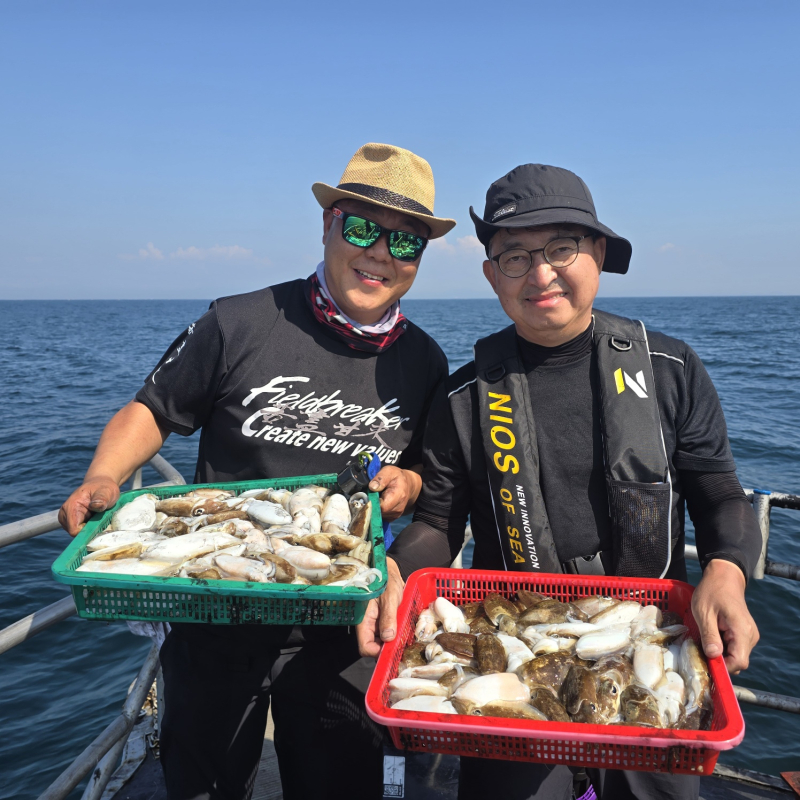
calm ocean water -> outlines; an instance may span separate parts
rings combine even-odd
[[[208,307],[204,301],[31,302],[0,302],[0,372],[4,397],[0,410],[0,524],[57,508],[84,475],[103,425],[129,399],[173,338]],[[720,393],[743,486],[800,493],[800,297],[775,298],[602,299],[598,308],[644,320],[649,327],[688,341],[699,352]],[[0,784],[2,797],[35,798],[115,716],[150,644],[130,634],[123,623],[105,624],[71,618],[0,657]],[[747,672],[736,679],[741,685],[792,695],[800,695],[800,584],[769,577],[748,587],[748,601],[763,636]],[[65,588],[52,580],[49,567],[68,542],[64,532],[55,532],[0,550],[0,628],[66,595]],[[438,340],[450,359],[451,371],[470,359],[473,340],[508,323],[498,303],[491,301],[407,301],[403,311]],[[799,768],[800,717],[744,706],[747,734],[742,746],[721,756],[721,763],[769,772]],[[773,511],[770,558],[800,564],[800,517],[796,512]],[[172,436],[161,451],[186,477],[192,476],[198,439]],[[694,564],[690,578],[696,583],[700,573]]]

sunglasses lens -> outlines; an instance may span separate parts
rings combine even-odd
[[[347,217],[343,224],[342,232],[345,239],[350,243],[359,247],[368,247],[375,243],[379,236],[381,231],[380,227],[373,222],[360,217],[351,215]]]
[[[390,252],[396,259],[404,261],[413,261],[419,258],[425,247],[427,242],[424,238],[411,233],[400,231],[395,231],[390,234]]]
[[[382,234],[383,230],[377,223],[360,216],[345,214],[338,210],[337,216],[343,219],[342,232],[343,238],[348,242],[358,247],[367,248],[374,244]],[[404,261],[415,261],[420,257],[427,244],[427,239],[408,232],[400,231],[390,231],[389,236],[389,250],[394,258]]]

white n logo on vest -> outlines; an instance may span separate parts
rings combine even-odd
[[[619,368],[614,373],[618,395],[624,391],[626,386],[632,390],[639,398],[645,399],[648,398],[643,370],[636,373],[635,379],[631,377],[628,373]]]

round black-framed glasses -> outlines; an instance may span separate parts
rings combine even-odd
[[[527,250],[519,248],[514,248],[492,257],[491,261],[496,262],[501,272],[508,277],[516,278],[526,275],[532,267],[534,253],[541,252],[548,264],[557,269],[569,266],[575,261],[579,253],[580,242],[587,238],[593,238],[597,234],[592,233],[581,236],[569,237],[559,237],[550,241],[542,248]]]

